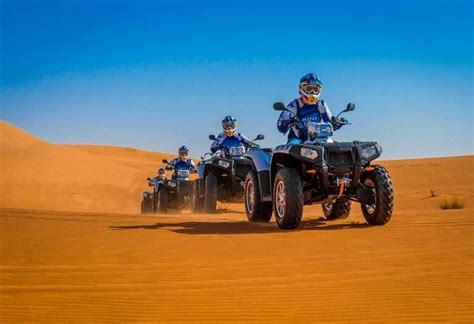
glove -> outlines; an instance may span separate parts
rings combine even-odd
[[[334,116],[333,115],[331,119],[331,123],[333,126],[334,130],[336,130],[342,127],[343,123],[342,125],[343,118],[340,119]]]
[[[296,125],[298,121],[298,119],[294,116],[292,116],[289,120],[289,125]]]

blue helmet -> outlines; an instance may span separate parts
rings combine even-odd
[[[228,136],[233,136],[235,133],[237,126],[237,120],[231,116],[229,115],[228,114],[222,121],[222,126],[224,133]]]
[[[178,150],[178,155],[181,161],[182,160],[187,160],[189,151],[187,147],[183,145],[184,146],[181,146]]]
[[[323,86],[323,83],[315,73],[309,73],[304,76],[300,79],[299,88],[299,92],[302,100],[304,104],[316,104],[317,102]]]
[[[305,83],[314,85],[318,85],[323,86],[323,84],[319,77],[314,73],[309,73],[305,75],[300,79],[300,84]]]

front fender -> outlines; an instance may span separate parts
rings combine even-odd
[[[265,149],[249,149],[245,155],[245,157],[251,160],[253,164],[253,168],[257,171],[257,174],[259,182],[260,194],[262,201],[272,201],[272,193],[270,173],[272,154],[271,150]]]
[[[203,162],[200,162],[196,167],[197,175],[199,179],[202,179],[204,177],[204,173],[205,165]]]
[[[269,171],[271,163],[271,154],[272,153],[267,150],[261,149],[249,149],[245,155],[245,157],[251,160],[257,172],[264,171]]]

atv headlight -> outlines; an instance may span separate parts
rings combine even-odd
[[[364,149],[361,150],[361,155],[364,159],[369,160],[370,160],[376,157],[381,150],[378,150],[378,147],[375,145],[364,148]]]
[[[172,181],[168,181],[168,185],[171,187],[176,187],[177,184],[176,183]]]
[[[318,153],[317,150],[310,149],[308,148],[303,148],[305,147],[301,148],[300,153],[303,157],[310,159],[316,159],[318,157]]]
[[[219,166],[220,166],[227,169],[228,168],[230,167],[230,162],[222,160],[219,160],[218,162]]]

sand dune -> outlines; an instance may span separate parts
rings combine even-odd
[[[6,123],[0,122],[0,163],[1,167],[0,182],[0,207],[74,211],[120,212],[126,213],[136,212],[141,198],[141,193],[146,187],[146,177],[155,173],[163,158],[171,158],[170,154],[154,153],[119,147],[55,145],[40,140]]]
[[[137,214],[141,191],[146,188],[144,178],[154,171],[165,154],[116,147],[49,144],[6,123],[0,123],[0,267],[0,322],[41,321],[45,322],[68,321],[80,322],[127,321],[274,321],[403,322],[474,322],[474,238],[473,233],[474,187],[474,156],[380,162],[392,173],[395,187],[395,211],[391,222],[385,227],[371,227],[366,225],[356,205],[346,221],[327,222],[323,219],[319,206],[306,207],[301,228],[296,231],[279,231],[273,220],[268,224],[252,224],[247,221],[241,204],[221,204],[222,212],[211,215],[184,212],[166,215],[142,216]],[[439,203],[447,197],[458,197],[466,206],[460,210],[440,210]]]

